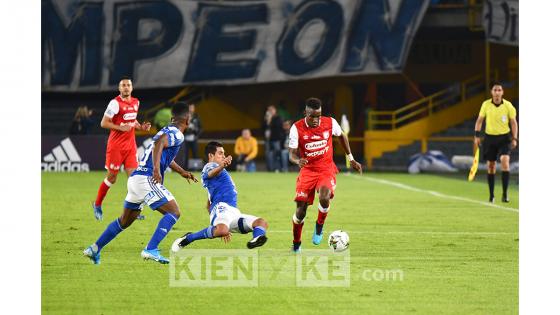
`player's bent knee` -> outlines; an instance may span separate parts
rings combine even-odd
[[[107,177],[106,176],[107,182],[108,180],[111,184],[115,184],[117,180],[117,175],[113,173],[109,173]]]
[[[254,221],[253,226],[253,227],[260,226],[266,228],[264,229],[268,229],[268,225],[267,221],[261,218],[258,218],[258,219]]]
[[[213,233],[215,237],[219,237],[227,235],[229,232],[229,227],[224,224],[218,224],[215,228],[214,233]]]

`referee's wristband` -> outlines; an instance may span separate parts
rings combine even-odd
[[[351,154],[347,154],[346,157],[347,157],[349,161],[353,161],[354,159],[353,155]]]
[[[480,131],[475,130],[475,137],[479,137],[478,138],[482,136],[482,132]]]

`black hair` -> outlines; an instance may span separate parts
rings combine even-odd
[[[188,106],[186,103],[182,102],[178,102],[174,104],[172,108],[172,116],[175,117],[179,116],[184,115],[187,113],[188,113]]]
[[[132,79],[128,76],[122,76],[119,81],[119,82],[123,80],[130,80],[132,83]]]
[[[503,88],[503,84],[501,82],[497,81],[492,81],[490,84],[489,88],[491,89],[495,86],[499,86]]]
[[[221,142],[215,141],[211,141],[206,145],[205,150],[206,158],[208,155],[209,154],[215,154],[217,150],[218,147],[223,147],[223,145]]]
[[[317,110],[321,108],[322,104],[321,100],[317,98],[315,98],[311,97],[313,98],[308,98],[305,102],[305,106],[311,108],[309,109]]]

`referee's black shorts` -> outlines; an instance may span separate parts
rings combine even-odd
[[[511,155],[511,137],[509,133],[508,134],[498,135],[486,135],[483,142],[483,158],[488,161],[494,161],[498,160],[501,155]]]

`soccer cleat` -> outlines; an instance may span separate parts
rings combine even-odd
[[[169,264],[169,259],[166,258],[161,255],[159,249],[155,249],[151,250],[144,249],[141,253],[141,257],[145,260],[153,260],[162,264]]]
[[[192,234],[192,232],[187,232],[186,234],[179,238],[174,241],[171,247],[171,251],[173,252],[177,252],[184,247],[191,243],[187,240],[187,236],[190,234]]]
[[[83,255],[88,257],[92,262],[92,263],[97,265],[100,264],[100,254],[98,250],[94,250],[93,246],[95,245],[95,244],[90,246],[83,251]]]
[[[494,196],[490,196],[489,198],[489,202],[492,203],[496,202],[495,201],[495,200]]]
[[[316,233],[317,229],[317,227],[315,227],[314,232],[312,239],[313,244],[315,245],[319,245],[321,242],[323,237],[323,233],[322,230],[320,234],[318,234]]]
[[[504,203],[509,203],[510,201],[507,195],[508,194],[504,194],[502,197],[502,200],[500,200]]]
[[[94,201],[93,203],[92,201],[92,205],[95,219],[99,221],[101,221],[103,217],[102,208],[100,204],[100,206],[96,206]]]
[[[263,245],[266,243],[267,239],[266,235],[262,234],[264,235],[260,235],[252,239],[248,242],[247,243],[247,248],[251,249],[262,246]]]
[[[296,254],[300,254],[301,252],[301,242],[297,243],[294,242],[291,249],[292,253]]]

